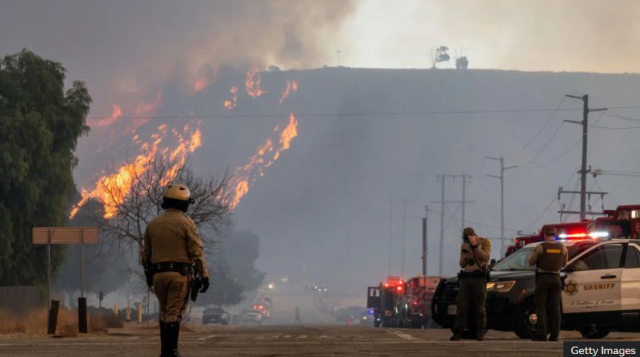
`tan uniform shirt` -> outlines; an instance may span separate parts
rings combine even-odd
[[[528,262],[530,266],[536,265],[537,262],[539,257],[543,254],[543,246],[539,243],[535,248],[533,253],[530,258]],[[565,245],[563,243],[562,246],[562,253],[564,256],[564,262],[563,267],[564,265],[565,267],[568,262],[568,251]],[[556,273],[558,272],[549,271],[538,268],[537,271],[545,273]]]
[[[204,272],[202,272],[203,277],[208,277],[207,265],[204,255],[203,245],[197,231],[196,225],[189,217],[179,210],[171,209],[167,209],[160,215],[154,218],[148,225],[145,231],[144,237],[143,256],[143,265],[146,266],[150,263],[177,262],[192,264],[197,260],[201,261]]]
[[[488,267],[490,259],[491,253],[491,243],[489,239],[477,237],[477,245],[475,249],[472,249],[470,244],[465,242],[461,245],[461,249],[459,265],[466,272],[481,271],[481,266]],[[461,250],[466,250],[471,253],[470,257],[465,257]],[[474,264],[470,264],[471,260],[474,260]]]

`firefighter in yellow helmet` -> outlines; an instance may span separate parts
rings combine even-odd
[[[148,286],[153,288],[160,305],[159,319],[161,339],[161,357],[179,357],[178,342],[182,314],[187,305],[194,278],[191,272],[193,267],[202,286],[199,292],[203,293],[209,288],[209,277],[202,243],[193,220],[186,215],[189,205],[194,202],[188,188],[181,184],[170,184],[165,191],[161,207],[165,210],[162,214],[154,218],[146,227],[142,255],[142,261]]]

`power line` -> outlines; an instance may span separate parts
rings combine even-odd
[[[557,112],[561,111],[572,112],[582,110],[575,108],[567,108],[565,109],[505,109],[483,110],[470,110],[409,112],[366,112],[344,113],[299,113],[294,115],[297,117],[360,117],[383,116],[416,116],[470,114],[528,113],[533,112]],[[156,116],[120,116],[116,120],[127,119],[193,119],[213,119],[236,118],[281,118],[289,114],[287,112],[276,114],[265,114],[203,115],[178,115]],[[111,119],[113,116],[87,116],[86,120],[92,120]],[[619,106],[617,107],[609,107],[609,109],[640,109],[640,106]],[[66,119],[63,117],[41,117],[38,119]],[[0,119],[17,119],[14,117],[0,117]],[[638,120],[632,118],[628,120]]]
[[[537,159],[544,150],[544,149],[548,147],[548,146],[558,133],[563,126],[565,122],[562,122],[556,131],[552,134],[550,138],[538,152],[535,156],[519,169],[514,171],[511,175],[507,175],[507,176],[511,176],[515,175],[525,169],[536,159]]]
[[[527,229],[533,225],[533,224],[537,223],[539,219],[543,217],[544,215],[551,207],[556,200],[555,195],[554,198],[539,216],[533,221],[528,225],[522,229],[523,231]],[[563,186],[563,187],[570,183],[576,173],[575,170],[571,175],[569,179],[567,181]]]
[[[507,156],[506,157],[506,158],[510,158],[516,156],[530,146],[539,136],[549,124],[555,116],[559,109],[562,104],[563,104],[566,97],[563,96],[561,100],[546,122],[543,126],[533,138],[523,147],[517,152],[511,155]]]
[[[565,156],[574,149],[577,145],[581,143],[582,139],[578,139],[572,146],[560,155],[553,159],[543,164],[537,165],[529,166],[529,168],[538,168],[546,166],[555,162]],[[600,116],[594,123],[594,125],[598,123],[602,118],[605,112],[602,112]],[[590,126],[590,130],[593,126]]]

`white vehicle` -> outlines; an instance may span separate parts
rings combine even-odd
[[[610,331],[640,331],[640,240],[595,238],[563,241],[569,251],[569,262],[561,272],[565,285],[562,295],[562,329],[579,331],[585,338],[597,339],[606,337]],[[535,266],[528,266],[528,259],[539,242],[527,245],[503,260],[491,269],[491,281],[487,283],[487,328],[503,331],[514,331],[520,338],[530,338],[535,334],[537,318],[533,301],[533,295],[535,288]],[[456,277],[442,280],[435,293],[432,308],[432,313],[436,322],[444,327],[451,328],[455,319],[457,287],[458,282]],[[474,331],[468,331],[470,335],[474,335]]]

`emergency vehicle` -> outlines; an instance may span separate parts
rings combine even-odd
[[[567,246],[569,254],[569,263],[560,273],[565,285],[562,292],[562,330],[579,331],[584,338],[595,339],[604,338],[612,331],[640,331],[640,239],[610,239],[605,232],[595,232],[589,237],[556,237]],[[539,242],[527,245],[500,262],[491,269],[490,279],[487,283],[487,327],[491,329],[515,332],[520,338],[529,339],[535,334],[537,318],[533,298],[535,287],[535,266],[528,266],[528,259]],[[447,328],[451,328],[455,321],[458,278],[441,279],[434,295],[432,306],[432,314],[435,322]],[[474,338],[475,334],[473,323],[474,319],[470,318],[463,338]],[[472,317],[473,311],[468,311]]]
[[[435,277],[425,276],[420,274],[410,278],[406,282],[397,277],[388,277],[387,282],[376,287],[368,287],[368,293],[367,308],[373,311],[374,322],[374,326],[393,327],[401,327],[421,328],[427,325],[431,319],[431,300],[441,277]]]
[[[607,216],[598,218],[594,220],[586,220],[581,222],[549,224],[542,227],[537,235],[519,237],[514,240],[514,245],[508,247],[505,257],[508,256],[529,243],[539,242],[544,240],[542,233],[547,227],[555,227],[559,235],[565,235],[568,237],[587,237],[592,232],[608,232],[610,238],[629,238],[640,239],[640,205],[622,205],[613,210],[606,210],[603,212]]]
[[[400,327],[403,322],[397,306],[405,303],[405,294],[404,296],[405,282],[399,277],[389,276],[385,283],[381,283],[377,286],[372,287],[368,287],[367,300],[367,309],[373,309],[374,323],[374,327]]]
[[[440,277],[426,276],[420,274],[408,280],[405,289],[405,303],[400,306],[399,310],[403,327],[419,328],[426,327],[431,319],[431,301],[436,288],[440,280]]]

